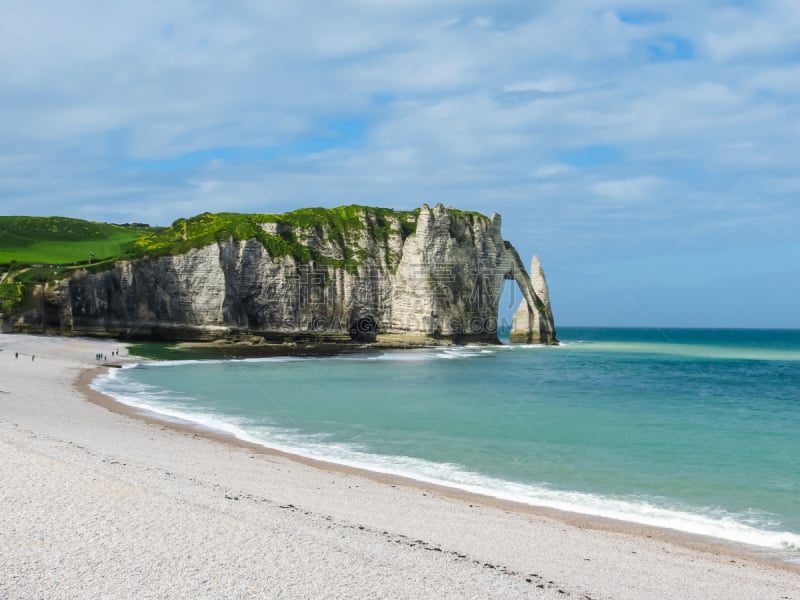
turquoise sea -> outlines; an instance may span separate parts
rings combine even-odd
[[[323,358],[281,358],[144,362],[103,376],[93,386],[123,402],[160,415],[227,432],[246,440],[307,456],[448,485],[506,499],[683,530],[781,550],[791,561],[800,558],[800,331],[749,330],[559,328],[559,347],[529,346],[436,348]]]

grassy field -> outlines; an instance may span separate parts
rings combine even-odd
[[[133,242],[152,230],[139,227],[130,227],[59,217],[0,216],[0,265],[15,262],[19,264],[35,264],[44,263],[65,265],[92,260],[97,261],[125,254]]]

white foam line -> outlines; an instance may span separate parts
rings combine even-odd
[[[169,398],[170,405],[163,404],[166,394],[157,392],[153,386],[137,385],[144,398],[121,391],[116,371],[96,379],[91,385],[95,390],[108,394],[124,404],[172,419],[195,424],[204,428],[224,432],[241,440],[304,457],[455,488],[469,492],[521,503],[693,533],[751,545],[800,552],[800,534],[764,530],[738,521],[735,516],[724,513],[719,517],[660,507],[647,502],[598,496],[581,492],[552,490],[545,487],[500,480],[468,471],[455,464],[439,463],[403,456],[384,456],[366,453],[347,445],[323,443],[324,436],[310,436],[263,426],[257,428],[243,420],[191,411],[175,405],[176,398]]]
[[[779,549],[800,549],[800,536],[789,532],[775,532],[761,529],[739,522],[732,516],[714,517],[655,506],[649,503],[603,497],[579,492],[557,491],[545,488],[491,478],[467,471],[456,465],[435,463],[407,457],[372,455],[354,451],[342,445],[312,445],[293,443],[276,444],[267,434],[267,442],[263,437],[248,435],[249,440],[263,445],[310,458],[456,488],[465,491],[535,506],[542,506],[567,511],[694,533],[742,543]]]
[[[281,363],[308,360],[312,360],[317,357],[290,357],[285,357],[236,358],[216,359],[192,359],[151,361],[136,363],[131,367],[156,367],[161,368],[192,365],[206,365],[236,363]]]
[[[445,360],[464,359],[482,357],[495,353],[494,349],[490,350],[482,348],[463,348],[455,349],[448,347],[442,347],[425,351],[411,350],[407,351],[399,350],[389,351],[379,355],[371,355],[367,354],[330,357],[330,359],[336,360],[353,361],[377,361],[396,362],[406,361],[419,362],[437,360]]]

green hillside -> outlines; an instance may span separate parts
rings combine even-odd
[[[68,218],[54,217],[0,216],[0,265],[7,265],[13,262],[20,264],[34,264],[43,263],[65,265],[92,260],[97,261],[123,255],[133,242],[144,234],[153,230],[149,228],[124,226],[92,222]]]
[[[24,306],[30,295],[33,285],[59,279],[71,268],[92,264],[96,269],[112,264],[115,259],[131,253],[133,241],[157,230],[149,227],[116,225],[59,217],[0,216],[0,312],[12,312]]]

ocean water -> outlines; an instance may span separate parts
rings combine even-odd
[[[506,345],[502,347],[436,348],[323,358],[276,358],[233,360],[185,360],[152,362],[112,371],[94,382],[95,388],[123,402],[160,415],[231,433],[246,440],[307,456],[448,485],[511,500],[671,528],[776,549],[790,560],[800,560],[800,331],[561,328],[562,346]]]

